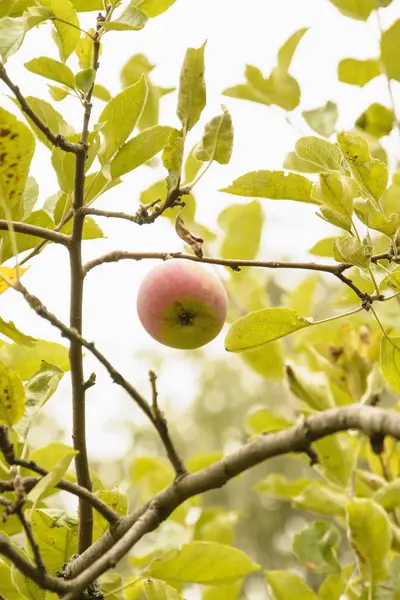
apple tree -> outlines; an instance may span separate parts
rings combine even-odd
[[[346,85],[363,87],[378,76],[386,82],[388,106],[372,103],[348,130],[337,129],[339,107],[333,102],[300,112],[300,85],[290,72],[292,59],[308,29],[299,29],[277,50],[276,65],[268,75],[248,63],[243,80],[222,91],[222,111],[205,124],[207,44],[187,49],[178,80],[168,89],[153,84],[151,62],[139,52],[120,67],[121,90],[113,95],[101,83],[101,62],[114,38],[107,33],[133,37],[175,4],[175,0],[4,0],[0,6],[0,81],[15,110],[0,109],[0,293],[23,298],[35,318],[49,322],[66,343],[38,339],[6,317],[0,317],[0,576],[0,599],[87,600],[101,599],[126,600],[244,600],[248,580],[255,577],[275,600],[394,600],[400,597],[400,423],[399,408],[400,378],[399,293],[400,170],[385,148],[388,139],[400,133],[395,101],[396,82],[400,82],[400,18],[384,30],[380,16],[392,0],[329,0],[346,20],[376,20],[381,54],[364,59],[344,58],[338,66],[338,79]],[[152,260],[160,262],[141,284],[138,299],[138,317],[147,331],[171,352],[190,352],[216,338],[226,321],[224,358],[219,370],[234,397],[238,370],[261,383],[240,409],[241,440],[228,450],[193,455],[173,417],[165,413],[154,367],[149,363],[149,389],[143,393],[95,341],[86,338],[83,317],[84,283],[92,270],[120,261]],[[242,173],[218,191],[234,200],[221,211],[214,231],[197,220],[197,185],[214,163],[227,164],[235,150],[231,106],[238,101],[278,107],[289,120],[295,110],[308,134],[300,136],[279,170],[265,169]],[[85,397],[97,380],[85,367],[85,356],[91,355],[148,419],[147,437],[157,442],[158,455],[134,456],[124,487],[106,487],[94,469],[95,459],[87,452]],[[293,536],[291,552],[296,569],[271,569],[268,562],[237,544],[234,531],[241,514],[232,515],[226,504],[208,505],[207,491],[238,489],[239,500],[273,498],[307,516],[304,527]],[[320,218],[331,225],[332,234],[309,249],[310,261],[273,261],[259,256],[264,212],[273,200],[306,204],[310,220]],[[81,247],[102,236],[100,225],[103,218],[130,221],[132,228],[148,228],[155,237],[163,220],[175,228],[178,249],[152,252],[119,248],[84,263]],[[65,322],[25,285],[27,267],[41,262],[42,249],[55,244],[68,256],[70,273],[69,322]],[[48,401],[57,402],[58,385],[67,371],[71,378],[72,421],[71,446],[57,442],[35,447],[30,434]],[[116,186],[124,186],[124,176],[145,165],[151,166],[160,155],[165,176],[137,194],[141,200],[131,213],[96,208],[96,200]],[[22,45],[36,27],[56,42],[59,60],[36,53],[23,67],[48,84],[49,99],[26,95],[12,72]],[[38,145],[43,144],[60,188],[47,200],[38,197],[38,184],[30,172]],[[142,552],[144,541],[157,538],[167,522],[176,524],[178,543]],[[176,89],[176,120],[159,124],[159,103]],[[283,269],[304,274],[298,286],[287,289],[273,280],[272,273]],[[78,132],[63,117],[63,101],[72,95],[82,120]],[[201,385],[201,400],[212,396],[218,372]],[[276,468],[273,459],[288,456],[295,466],[290,472]],[[78,501],[77,515],[61,502],[61,490]],[[220,441],[226,422],[214,422],[215,444]],[[92,28],[82,28],[82,13],[91,13]],[[272,464],[268,476],[256,476],[259,465]],[[197,133],[197,145],[188,148],[187,138],[192,129]],[[102,107],[96,121],[91,111],[96,102]],[[209,265],[217,266],[220,279],[210,273]],[[113,292],[118,306],[118,281]]]

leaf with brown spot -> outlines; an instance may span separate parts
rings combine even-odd
[[[4,363],[0,363],[0,422],[5,424],[11,426],[18,422],[23,417],[25,406],[25,392],[22,381],[16,373],[11,369],[7,367]]]

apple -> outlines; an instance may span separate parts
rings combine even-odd
[[[195,349],[207,344],[217,336],[225,323],[228,307],[228,300],[224,286],[215,276],[198,264],[181,259],[169,259],[151,270],[142,282],[138,293],[137,308],[139,318],[145,330],[155,339],[162,344],[178,349]]]

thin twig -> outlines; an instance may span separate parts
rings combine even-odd
[[[18,101],[21,109],[42,132],[53,145],[62,149],[67,152],[78,154],[81,150],[81,144],[68,141],[64,136],[59,134],[57,135],[42,121],[31,107],[21,92],[18,86],[13,83],[10,79],[3,64],[0,62],[0,78],[14,94]]]
[[[187,474],[187,470],[182,459],[178,453],[172,440],[169,433],[167,420],[165,418],[163,413],[160,409],[158,403],[158,394],[156,382],[157,378],[156,374],[151,369],[149,372],[149,379],[152,391],[152,408],[153,422],[158,432],[166,450],[168,458],[174,469],[177,479]]]
[[[24,530],[26,536],[32,551],[38,572],[42,573],[42,578],[46,574],[46,570],[41,555],[39,547],[35,539],[32,529],[31,525],[25,517],[24,510],[23,512],[22,506],[19,506],[15,513],[18,517]]]
[[[11,224],[15,233],[19,233],[33,236],[41,238],[47,241],[51,241],[68,247],[70,238],[69,236],[52,230],[37,226],[21,222],[13,221],[12,220]],[[9,229],[7,220],[0,219],[0,231],[5,231]]]
[[[109,218],[115,218],[120,219],[127,220],[131,222],[137,223],[137,217],[123,212],[106,211],[93,208],[88,206],[84,206],[81,210],[86,215],[91,215]]]

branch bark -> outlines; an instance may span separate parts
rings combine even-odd
[[[18,86],[13,83],[9,77],[3,64],[0,62],[0,78],[7,86],[11,90],[18,101],[21,109],[42,132],[53,145],[62,149],[67,152],[78,154],[80,151],[80,144],[68,141],[64,136],[54,134],[48,126],[39,118],[35,112],[29,105],[29,104],[21,92]]]
[[[311,444],[317,440],[341,431],[358,430],[371,438],[375,436],[390,436],[400,441],[400,415],[396,412],[369,406],[352,405],[324,411],[303,419],[291,428],[261,436],[249,442],[236,451],[200,471],[188,474],[173,483],[155,496],[135,513],[123,518],[112,532],[108,532],[82,555],[71,564],[70,573],[73,592],[69,592],[63,600],[75,600],[84,589],[109,569],[114,567],[144,535],[155,529],[179,506],[187,499],[210,490],[220,488],[233,478],[267,459],[293,452],[308,452]]]
[[[60,244],[65,246],[69,246],[70,236],[60,233],[56,231],[33,225],[21,222],[12,221],[11,224],[15,232],[28,235],[32,235],[36,237],[42,238],[44,240],[49,241]],[[9,231],[9,223],[5,220],[0,219],[0,231]]]

